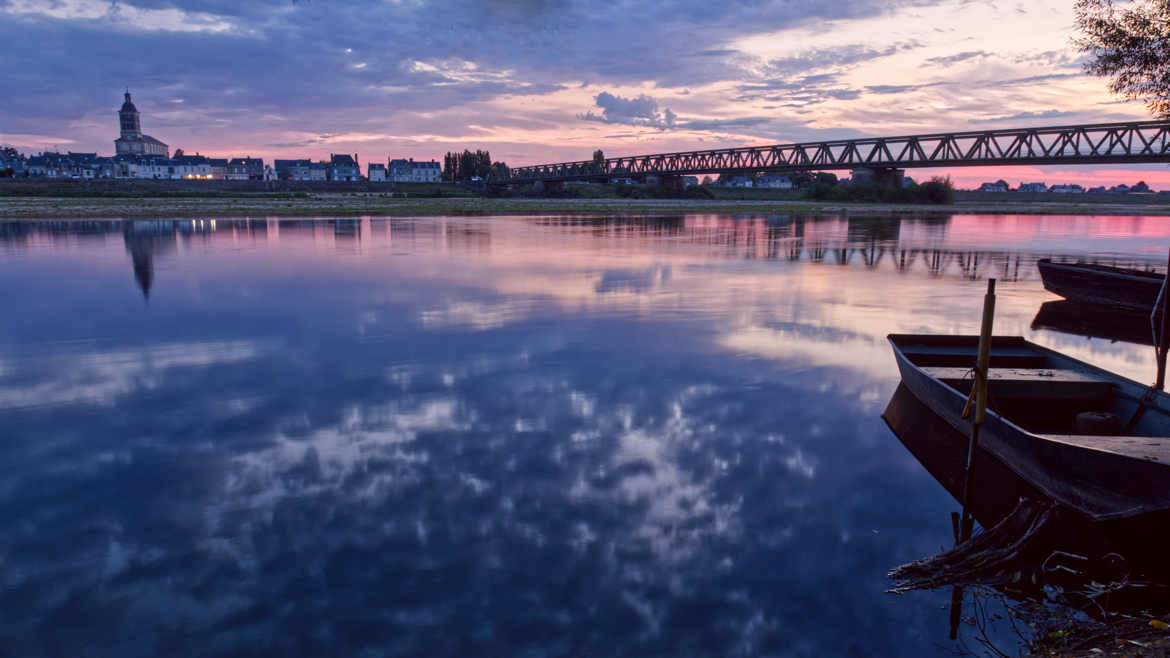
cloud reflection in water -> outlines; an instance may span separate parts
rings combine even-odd
[[[58,225],[4,225],[0,280],[5,308],[38,308],[0,327],[0,651],[17,655],[101,654],[470,655],[699,655],[931,653],[945,624],[930,596],[891,603],[881,596],[886,568],[934,550],[946,539],[949,502],[876,417],[897,379],[883,335],[892,331],[967,331],[977,323],[981,278],[1024,257],[1023,275],[1004,281],[999,329],[1059,344],[1067,339],[1028,324],[1045,295],[1027,268],[1038,253],[1007,246],[1023,220],[703,218],[517,218],[418,220],[176,223],[176,240],[166,240],[167,226],[110,225],[111,242]],[[1078,341],[1068,349],[1103,364],[1145,369],[1138,350]],[[1096,238],[1062,237],[1076,255]],[[148,306],[134,289],[151,282]]]

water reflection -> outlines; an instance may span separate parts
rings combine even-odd
[[[877,415],[898,381],[884,336],[893,331],[971,332],[978,323],[981,286],[970,279],[1013,272],[1002,286],[999,333],[1019,333],[1140,379],[1147,378],[1148,348],[1083,340],[1031,325],[1038,305],[1053,298],[1041,289],[1033,261],[1054,255],[1161,264],[1162,220],[993,217],[745,217],[685,216],[0,223],[0,303],[14,312],[0,326],[0,653],[200,654],[575,655],[937,654],[944,600],[926,593],[892,603],[883,596],[887,568],[936,551],[947,539],[947,504],[930,475],[892,442]]]
[[[728,258],[824,262],[846,266],[859,262],[871,270],[889,266],[900,272],[924,272],[936,275],[957,275],[975,279],[993,275],[1001,280],[1034,279],[1034,260],[1055,255],[1099,263],[1148,269],[1160,265],[1147,238],[1170,238],[1170,234],[1151,218],[1146,223],[1130,218],[1043,217],[931,216],[918,218],[867,216],[821,218],[786,215],[757,217],[673,216],[541,217],[527,224],[558,229],[587,229],[600,246],[611,240],[676,238],[681,244],[700,246]],[[40,245],[99,240],[108,234],[123,232],[141,288],[146,292],[152,283],[150,257],[197,238],[206,243],[264,243],[284,241],[325,243],[325,235],[336,248],[360,248],[363,241],[375,247],[397,242],[410,247],[425,242],[451,252],[486,254],[491,251],[494,220],[451,220],[431,222],[406,219],[268,220],[184,220],[56,222],[5,222],[0,229],[0,243],[11,249]],[[1061,243],[1032,239],[1051,222],[1059,220],[1082,224],[1086,232]],[[995,222],[997,230],[980,236],[980,226]],[[1117,233],[1126,227],[1135,233]]]
[[[1121,341],[1153,347],[1154,343],[1150,316],[1146,313],[1132,311],[1116,307],[1103,307],[1066,300],[1045,302],[1041,305],[1032,323],[1033,328],[1052,330],[1088,338],[1102,338],[1109,341]]]
[[[131,257],[134,274],[144,298],[148,299],[154,276],[154,257],[176,249],[176,226],[171,222],[155,222],[136,221],[124,223],[123,234],[126,248]]]

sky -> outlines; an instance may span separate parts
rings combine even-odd
[[[1111,96],[1104,80],[1086,75],[1074,44],[1072,0],[812,0],[648,2],[644,0],[358,0],[347,2],[324,0],[0,0],[0,31],[6,43],[0,73],[9,91],[0,107],[0,142],[28,150],[112,152],[122,94],[128,87],[142,116],[143,131],[185,152],[212,155],[324,159],[331,153],[356,153],[363,164],[395,157],[439,160],[445,151],[482,148],[512,166],[585,159],[598,147],[610,156],[850,137],[1149,119],[1144,105]],[[1117,184],[1144,180],[1157,189],[1170,189],[1170,166],[1024,167],[910,171],[916,179],[947,172],[963,187],[991,180]]]

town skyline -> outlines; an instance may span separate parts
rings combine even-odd
[[[596,147],[611,155],[718,148],[829,138],[999,127],[1019,127],[1150,118],[1142,103],[1118,101],[1101,80],[1084,74],[1074,46],[1071,2],[971,3],[954,0],[854,3],[848,9],[796,8],[783,4],[728,8],[729,16],[688,15],[700,5],[675,7],[673,14],[642,7],[535,2],[518,5],[369,5],[341,8],[282,2],[248,4],[133,3],[69,0],[50,5],[11,0],[0,5],[0,15],[22,39],[35,37],[64,51],[49,58],[58,75],[80,79],[75,88],[63,89],[23,49],[0,67],[26,91],[0,114],[0,142],[22,149],[109,153],[120,96],[128,86],[145,117],[143,129],[184,152],[213,156],[246,154],[267,159],[319,157],[348,152],[367,162],[399,157],[431,160],[450,150],[483,148],[512,166],[587,158]],[[1110,185],[1144,180],[1154,187],[1170,187],[1170,170],[1135,165],[1123,167],[1019,167],[924,170],[919,175],[950,174],[961,187],[996,179]],[[98,63],[115,60],[136,44],[145,48],[165,42],[172,48],[190,47],[202,66],[171,58],[139,60],[82,77],[83,49]],[[300,61],[281,50],[298,36],[315,38],[299,47],[311,56]],[[514,34],[517,26],[526,28],[519,44],[493,45],[490,35]],[[461,37],[472,41],[473,49],[446,48]],[[695,28],[695,39],[677,39],[687,28]],[[224,53],[242,48],[237,62]],[[575,54],[573,66],[560,60]]]

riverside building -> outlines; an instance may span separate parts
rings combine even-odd
[[[166,158],[168,154],[168,145],[148,135],[143,134],[141,130],[140,114],[131,99],[131,94],[127,91],[124,97],[124,102],[119,112],[121,134],[119,138],[115,140],[115,155],[159,156]]]

